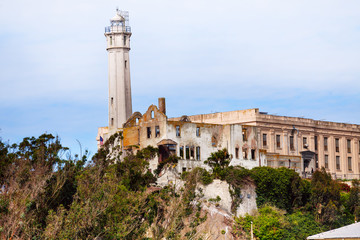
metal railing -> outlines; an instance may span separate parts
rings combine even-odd
[[[105,27],[105,33],[116,32],[114,33],[118,32],[122,32],[131,33],[131,28],[132,27],[128,26],[114,25],[116,26],[111,26]]]

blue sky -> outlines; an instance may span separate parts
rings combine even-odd
[[[45,132],[59,135],[64,145],[70,147],[73,153],[79,153],[78,139],[84,147],[95,153],[97,127],[107,125],[107,54],[105,46],[104,28],[115,13],[116,7],[129,11],[132,31],[130,59],[132,84],[133,110],[144,112],[150,104],[157,104],[157,97],[167,97],[167,112],[169,117],[252,108],[278,115],[297,116],[325,120],[360,124],[360,2],[356,0],[343,1],[323,0],[312,1],[308,0],[295,1],[235,0],[216,1],[212,0],[183,1],[147,0],[100,1],[38,0],[0,1],[0,137],[5,141],[18,142],[25,136],[37,136]]]

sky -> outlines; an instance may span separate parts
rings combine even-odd
[[[131,40],[130,63],[132,87],[133,111],[144,113],[151,104],[157,104],[158,97],[165,97],[168,117],[255,108],[270,114],[308,118],[330,121],[360,124],[360,0],[337,1],[333,0],[222,0],[184,0],[180,1],[150,0],[99,0],[31,0],[0,0],[0,137],[4,142],[17,143],[25,137],[38,136],[45,132],[60,136],[63,146],[69,147],[74,155],[87,148],[93,155],[96,151],[97,128],[108,124],[108,87],[107,56],[104,29],[115,14],[116,8],[129,11],[132,33]]]

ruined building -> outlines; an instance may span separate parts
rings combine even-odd
[[[230,165],[238,165],[248,168],[259,166],[286,167],[293,169],[303,176],[311,176],[312,172],[319,168],[324,167],[335,178],[351,179],[360,177],[360,125],[330,122],[301,118],[270,115],[255,109],[170,118],[166,116],[165,98],[159,98],[159,106],[151,105],[144,114],[137,112],[132,114],[129,57],[131,30],[129,25],[127,12],[117,11],[115,17],[111,19],[111,26],[106,28],[105,33],[109,55],[109,127],[98,128],[98,146],[115,132],[122,131],[124,138],[121,144],[122,149],[130,148],[136,145],[143,148],[149,145],[158,147],[160,153],[158,158],[151,162],[151,169],[155,169],[159,161],[163,161],[173,153],[181,158],[176,168],[180,172],[191,169],[197,166],[206,167],[203,162],[209,157],[212,152],[227,148],[232,157]]]

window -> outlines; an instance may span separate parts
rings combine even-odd
[[[251,159],[254,160],[255,160],[255,149],[251,149]]]
[[[196,130],[196,136],[199,137],[200,137],[200,127],[197,127]]]
[[[194,159],[194,147],[192,147],[194,146],[190,147],[190,158],[193,159]]]
[[[351,157],[348,157],[348,170],[351,171],[352,171],[352,161]]]
[[[318,149],[318,136],[315,136],[314,139],[315,147],[315,151],[319,150]]]
[[[113,105],[113,97],[111,97],[111,105]]]
[[[180,146],[179,151],[179,155],[182,160],[184,157],[184,147],[182,146]]]
[[[177,125],[176,128],[176,136],[179,137],[180,137],[180,126]]]
[[[190,159],[190,150],[189,146],[187,146],[185,147],[186,159]]]
[[[294,136],[290,136],[290,150],[293,151],[295,150],[294,143]]]
[[[308,148],[307,142],[307,138],[305,137],[303,137],[303,148],[307,148],[306,149]]]
[[[114,124],[114,118],[111,118],[111,126],[115,125]]]
[[[235,158],[238,159],[239,159],[239,148],[235,148]]]
[[[135,124],[138,125],[139,123],[139,118],[136,118],[136,120]]]
[[[243,159],[247,159],[248,158],[247,154],[248,156],[247,150],[245,147],[243,150]]]
[[[340,156],[336,156],[336,169],[339,170],[340,170]]]
[[[151,127],[147,127],[147,138],[151,138]]]
[[[324,151],[328,151],[328,137],[324,137]]]
[[[243,141],[247,141],[247,130],[248,129],[244,128],[243,127],[242,132]]]
[[[200,148],[198,145],[196,148],[196,160],[200,160]]]
[[[110,38],[110,45],[114,44],[113,43],[113,41],[111,40],[113,40],[111,35]]]
[[[155,137],[159,137],[160,135],[160,130],[159,126],[155,126]]]
[[[183,173],[186,172],[186,167],[183,167],[182,170]]]
[[[154,116],[154,111],[151,111],[151,117],[153,120]]]
[[[280,136],[281,135],[276,135],[276,147],[279,148],[281,147]]]
[[[123,41],[124,44],[122,45],[126,46],[126,36],[124,36]]]
[[[350,153],[351,153],[351,141],[349,138],[347,141],[347,152]]]
[[[263,146],[266,147],[267,145],[267,134],[263,134]]]
[[[324,156],[325,168],[328,169],[329,168],[328,155],[326,155]]]
[[[127,68],[127,60],[125,60],[124,63],[125,68]]]
[[[339,139],[337,138],[336,137],[335,142],[336,152],[339,152]]]

